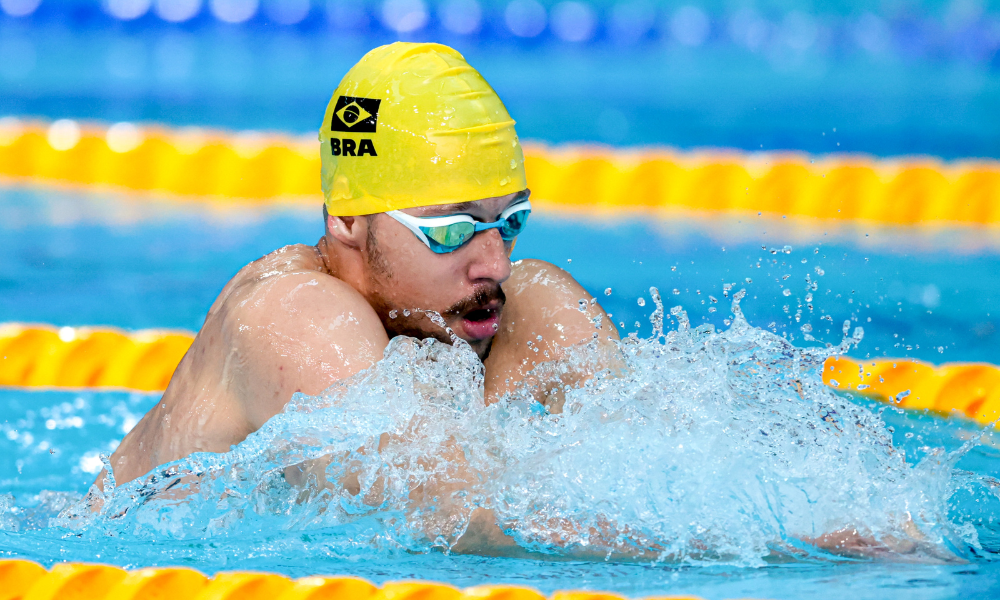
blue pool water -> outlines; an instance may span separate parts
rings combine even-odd
[[[695,1],[680,3],[628,0],[583,0],[593,16],[593,31],[584,42],[568,42],[558,35],[556,1],[541,1],[548,13],[547,25],[534,37],[517,37],[504,20],[509,0],[481,0],[481,25],[475,34],[457,35],[445,26],[446,0],[417,0],[397,4],[423,6],[428,20],[421,29],[401,34],[386,24],[383,0],[311,1],[312,11],[298,24],[283,25],[267,14],[281,2],[235,2],[261,8],[249,21],[233,25],[212,17],[205,2],[199,15],[180,23],[169,23],[150,10],[134,21],[111,18],[99,0],[44,1],[33,15],[21,18],[0,15],[0,115],[148,122],[304,133],[316,130],[330,95],[347,69],[372,47],[399,39],[449,43],[465,54],[503,97],[522,138],[554,143],[579,142],[632,146],[641,145],[869,153],[879,155],[925,154],[949,158],[1000,157],[1000,11],[994,3],[935,0],[881,5],[855,0],[809,3],[769,0],[750,3]]]
[[[925,598],[988,596],[1000,590],[1000,570],[991,558],[1000,550],[999,503],[989,478],[1000,476],[999,438],[991,434],[958,459],[955,472],[902,470],[907,489],[926,504],[942,484],[948,490],[929,523],[952,522],[973,531],[979,546],[951,546],[966,562],[959,564],[911,564],[904,560],[850,560],[821,555],[789,561],[748,558],[654,563],[552,556],[544,560],[447,555],[437,551],[411,553],[367,544],[364,529],[330,525],[313,528],[266,520],[212,533],[198,529],[148,530],[141,520],[74,530],[48,526],[56,513],[84,494],[100,466],[100,459],[157,399],[155,393],[0,390],[0,447],[11,459],[0,465],[0,493],[6,506],[0,521],[1,552],[49,563],[59,560],[96,560],[129,566],[183,564],[204,570],[255,569],[298,575],[348,572],[377,581],[415,577],[468,585],[485,582],[529,584],[546,591],[581,587],[613,590],[632,596],[689,592],[707,597],[834,598],[849,592],[861,598],[900,594]],[[929,360],[998,360],[993,326],[998,299],[989,282],[1000,258],[993,241],[972,231],[812,230],[780,221],[738,217],[706,224],[697,217],[660,223],[624,218],[613,221],[540,213],[518,244],[518,255],[545,258],[570,270],[619,321],[644,323],[639,335],[649,335],[650,285],[659,287],[667,307],[683,305],[694,324],[710,322],[724,332],[731,315],[723,284],[748,290],[742,305],[750,324],[793,337],[796,345],[806,345],[800,327],[808,321],[819,339],[838,344],[843,320],[865,328],[865,338],[851,355],[915,356]],[[8,188],[0,192],[0,251],[9,258],[0,267],[0,320],[196,329],[216,293],[241,265],[282,244],[314,241],[322,230],[315,207],[271,209],[180,204],[112,195]],[[873,433],[889,425],[893,447],[904,452],[909,464],[934,465],[934,447],[952,453],[984,430],[969,421],[887,410],[858,401],[858,418],[877,413]],[[853,469],[823,454],[845,450],[832,438],[817,445],[814,471],[799,476],[814,486],[827,486],[821,470]],[[646,438],[659,432],[655,427],[632,442],[650,457],[666,451]],[[749,499],[719,506],[718,520],[745,501],[754,523],[766,518]],[[609,445],[604,469],[634,463]],[[655,502],[635,488],[612,502]],[[795,322],[796,308],[812,290],[814,309]],[[746,469],[762,468],[763,482],[774,475],[764,463],[750,462]],[[789,417],[780,426],[795,428],[807,422]],[[809,397],[810,402],[841,402],[834,397]],[[596,434],[585,438],[596,444],[611,443]],[[856,499],[835,506],[857,511]],[[775,390],[764,387],[750,390],[764,397]],[[806,273],[819,286],[807,291]],[[889,485],[876,468],[873,481]],[[677,485],[694,484],[679,473]],[[702,506],[696,494],[689,511]],[[778,495],[793,506],[795,497]],[[759,338],[770,345],[781,338]],[[741,418],[758,418],[752,409]]]
[[[934,362],[963,361],[1000,362],[1000,292],[994,282],[1000,267],[1000,247],[990,229],[897,229],[741,216],[652,221],[640,217],[613,219],[541,212],[533,216],[531,230],[519,240],[514,256],[545,259],[569,270],[631,332],[640,321],[640,335],[649,335],[648,310],[636,304],[652,284],[661,289],[667,306],[683,305],[695,322],[708,321],[721,328],[728,312],[709,313],[709,294],[721,300],[724,283],[745,287],[751,295],[743,307],[752,323],[800,338],[802,324],[812,323],[816,337],[834,343],[840,340],[840,324],[849,317],[865,328],[865,339],[856,356],[906,356]],[[318,208],[223,207],[96,194],[8,188],[0,190],[0,252],[11,259],[0,265],[0,320],[50,323],[58,325],[108,325],[132,329],[165,327],[198,330],[207,309],[227,280],[244,264],[288,243],[316,243],[323,231]],[[806,306],[807,276],[817,283],[812,314]],[[802,321],[793,319],[801,304]]]

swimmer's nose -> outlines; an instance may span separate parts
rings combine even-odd
[[[507,250],[498,230],[492,229],[479,233],[469,242],[471,246],[469,254],[471,259],[468,269],[468,276],[472,282],[490,281],[502,284],[511,274],[511,264]]]

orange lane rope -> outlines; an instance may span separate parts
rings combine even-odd
[[[794,153],[745,153],[734,151],[678,152],[665,149],[622,149],[525,145],[526,168],[534,202],[540,207],[597,210],[676,210],[757,212],[838,220],[856,220],[894,224],[945,223],[1000,225],[1000,162],[984,160],[946,163],[930,158],[880,159],[854,155],[831,155],[816,158]],[[189,128],[174,129],[119,123],[109,127],[66,120],[49,123],[8,118],[0,119],[0,178],[12,181],[98,186],[189,196],[267,201],[292,200],[319,203],[319,144],[314,135],[302,137],[254,132],[223,132]]]
[[[352,577],[328,577],[312,576],[294,580],[275,574],[247,572],[220,573],[210,578],[195,570],[184,568],[146,568],[129,571],[114,566],[74,563],[60,563],[47,570],[36,563],[24,560],[0,560],[0,600],[142,600],[150,598],[183,598],[189,600],[548,600],[540,592],[528,587],[499,585],[471,587],[463,590],[447,584],[417,581],[388,582],[378,587],[363,579]],[[550,600],[624,600],[623,596],[603,592],[583,591],[556,591]],[[698,600],[693,596],[657,596],[657,600]]]
[[[921,361],[887,358],[861,360],[839,357],[826,360],[823,371],[824,383],[839,389],[859,393],[892,403],[907,409],[928,410],[943,414],[959,413],[982,424],[990,424],[1000,419],[1000,367],[984,363],[953,363],[936,366]]]
[[[189,332],[148,330],[130,333],[117,330],[83,327],[77,328],[7,323],[0,325],[0,386],[84,388],[105,387],[157,391],[165,390],[173,372],[193,340],[194,334]],[[832,387],[870,396],[911,409],[927,409],[946,414],[958,412],[985,425],[1000,419],[1000,368],[990,364],[955,363],[938,366],[910,359],[882,359],[858,361],[845,357],[829,358],[823,367],[823,381]]]
[[[61,327],[0,323],[0,386],[85,388],[92,387],[125,388],[146,391],[161,391],[165,389],[177,365],[193,341],[193,333],[150,330],[131,333],[110,329]]]

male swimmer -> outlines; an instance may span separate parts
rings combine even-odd
[[[281,410],[296,392],[314,395],[379,361],[391,337],[402,335],[451,341],[450,335],[427,314],[434,313],[483,360],[487,402],[516,387],[539,361],[559,358],[566,348],[591,339],[613,351],[618,335],[607,316],[588,294],[570,275],[553,265],[535,260],[509,261],[514,241],[526,226],[531,209],[521,150],[512,120],[494,90],[454,49],[435,44],[396,43],[370,51],[344,77],[329,103],[319,132],[326,233],[315,246],[295,245],[282,248],[244,267],[223,289],[157,405],[126,436],[111,459],[117,483],[128,482],[161,465],[196,452],[227,452]],[[520,552],[487,511],[479,509],[453,550],[511,554]],[[886,549],[886,538],[875,543],[852,529],[803,540],[844,554],[875,555]],[[910,539],[887,544],[892,552],[912,552],[925,544]],[[544,403],[554,396],[541,389],[538,398]],[[553,523],[553,540],[558,540],[560,524]]]
[[[579,303],[591,297],[567,272],[539,260],[509,261],[515,238],[525,229],[531,209],[521,150],[512,120],[497,94],[457,51],[439,44],[394,43],[371,51],[345,75],[328,106],[319,132],[326,232],[315,246],[292,244],[245,266],[223,289],[160,401],[124,439],[111,459],[117,483],[131,481],[159,465],[199,452],[227,452],[281,410],[296,392],[313,395],[379,361],[390,338],[400,335],[451,341],[450,335],[425,312],[438,313],[458,337],[466,341],[485,364],[485,393],[490,400],[513,388],[538,361],[557,358],[563,349],[600,334],[598,342],[611,345],[618,335],[597,303]]]

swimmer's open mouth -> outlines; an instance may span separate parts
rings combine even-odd
[[[471,311],[464,316],[465,319],[475,322],[483,321],[492,318],[496,313],[495,309],[480,308]]]
[[[503,304],[499,301],[494,300],[483,306],[475,308],[464,314],[460,319],[461,325],[461,329],[463,329],[467,339],[480,340],[487,339],[493,336],[497,331],[499,326],[500,314]]]

